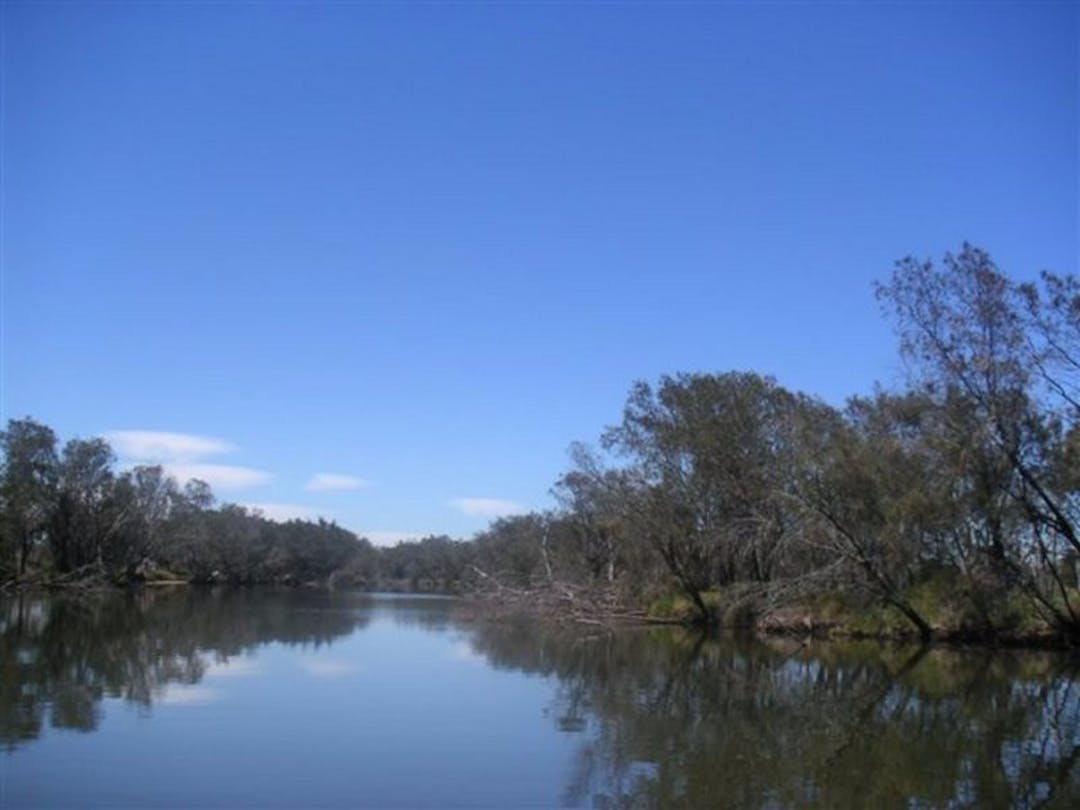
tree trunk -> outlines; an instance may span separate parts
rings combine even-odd
[[[904,601],[890,596],[886,601],[901,612],[910,621],[915,625],[919,633],[920,639],[923,643],[928,642],[933,639],[933,629],[928,623],[917,611]]]
[[[548,541],[549,535],[548,530],[546,527],[543,531],[540,544],[542,559],[548,584],[551,585],[554,580],[553,573],[549,558],[548,549]]]
[[[701,624],[710,624],[712,620],[709,610],[703,599],[701,593],[695,588],[684,585],[684,589],[690,597],[698,611]]]

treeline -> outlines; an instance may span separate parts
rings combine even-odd
[[[256,511],[233,503],[218,503],[208,484],[195,478],[181,485],[160,466],[140,466],[118,471],[115,456],[106,440],[73,438],[61,446],[52,428],[28,418],[9,421],[0,438],[0,585],[84,585],[174,581],[214,584],[320,584],[413,591],[457,592],[468,584],[471,546],[440,536],[381,549],[332,522],[299,520],[275,522]]]
[[[807,620],[841,614],[852,620],[881,611],[866,629],[879,629],[893,617],[924,638],[940,634],[1011,636],[1046,632],[1080,642],[1080,429],[1080,282],[1045,272],[1036,282],[1019,283],[1004,275],[985,252],[967,245],[939,265],[909,258],[898,262],[893,275],[876,289],[896,328],[911,381],[905,389],[855,397],[840,409],[754,373],[683,374],[633,386],[619,423],[603,432],[598,449],[574,448],[574,465],[554,487],[561,509],[551,514],[502,520],[475,540],[476,565],[504,585],[522,587],[542,581],[617,587],[639,603],[655,600],[674,585],[701,621],[755,621],[803,606]]]
[[[140,466],[118,473],[112,448],[102,438],[69,440],[59,449],[53,429],[29,419],[11,420],[0,438],[3,455],[0,473],[0,583],[25,582],[49,584],[177,579],[198,582],[230,582],[234,583],[322,581],[354,559],[360,544],[352,533],[325,521],[276,523],[236,504],[217,505],[208,484],[195,479],[181,486],[159,466]]]
[[[53,431],[30,420],[13,421],[2,435],[0,577],[11,581],[37,569],[67,576],[91,568],[120,581],[141,577],[152,564],[194,581],[291,582],[325,580],[344,585],[450,591],[481,588],[529,597],[545,591],[567,601],[671,608],[680,600],[697,622],[818,621],[841,616],[870,633],[905,626],[925,638],[938,634],[1001,636],[1047,633],[1080,642],[1080,281],[1048,273],[1028,284],[1009,279],[983,251],[967,245],[939,265],[907,258],[876,291],[896,327],[909,373],[907,388],[854,397],[841,409],[751,372],[676,375],[633,385],[620,422],[604,431],[597,447],[574,446],[572,466],[553,487],[559,507],[549,512],[502,518],[467,543],[437,536],[380,550],[330,522],[274,523],[235,505],[216,506],[205,483],[178,486],[157,467],[114,472],[111,451],[101,439],[70,441],[58,452]]]

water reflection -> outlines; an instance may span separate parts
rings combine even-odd
[[[319,646],[348,634],[370,621],[369,613],[328,605],[326,596],[298,591],[192,590],[164,591],[148,589],[136,592],[51,597],[19,595],[0,603],[0,739],[7,748],[38,737],[47,722],[51,727],[90,731],[98,726],[102,698],[115,697],[148,708],[155,702],[197,702],[209,693],[196,687],[210,668],[218,674],[242,664],[233,658],[270,641]]]
[[[1080,806],[1080,689],[1076,659],[1056,653],[932,650],[864,644],[802,646],[791,642],[764,643],[751,639],[711,639],[672,630],[582,634],[526,621],[486,624],[473,635],[473,645],[497,666],[554,676],[558,686],[549,711],[556,728],[581,735],[581,743],[562,797],[563,805],[613,808],[737,806],[924,807],[977,806]]]
[[[334,737],[312,732],[304,742],[331,771],[303,775],[313,786],[328,780],[340,750],[363,750],[374,772],[391,772],[402,763],[371,761],[385,746],[371,741],[402,739],[426,778],[444,768],[470,769],[493,752],[480,746],[472,716],[459,728],[445,705],[472,699],[460,690],[498,688],[493,679],[529,679],[547,691],[522,717],[534,717],[570,756],[558,789],[531,802],[596,808],[829,806],[840,807],[1080,806],[1080,667],[1075,656],[1058,653],[925,649],[864,644],[818,644],[705,637],[668,628],[612,632],[553,626],[524,618],[490,621],[467,617],[446,600],[285,591],[183,589],[80,597],[16,597],[0,603],[0,739],[10,751],[24,746],[49,727],[90,731],[99,726],[103,698],[121,698],[147,711],[156,704],[211,702],[219,685],[206,676],[259,675],[260,657],[246,655],[272,642],[297,648],[291,656],[302,672],[326,685],[326,692],[288,680],[278,682],[287,691],[306,689],[305,700],[335,700],[332,712],[348,719]],[[535,758],[523,748],[517,775],[493,773],[476,795],[498,795],[499,780],[522,779]],[[519,738],[536,740],[536,727],[500,729],[490,743],[503,752]],[[357,804],[350,784],[340,793],[308,796],[313,804]],[[462,740],[455,765],[423,742]],[[408,690],[405,700],[424,709],[383,711],[391,690]],[[365,666],[370,679],[353,692],[347,677]],[[351,653],[344,637],[363,632],[367,641]],[[383,659],[408,660],[408,669],[379,669]],[[258,719],[238,712],[229,722],[258,727]],[[326,711],[304,702],[302,712],[322,718]],[[253,804],[273,804],[273,794],[248,797]],[[477,665],[465,679],[458,674],[463,660]],[[435,790],[417,803],[438,804]],[[232,767],[225,750],[220,767]]]

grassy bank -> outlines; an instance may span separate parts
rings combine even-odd
[[[771,601],[741,585],[702,594],[710,613],[708,625],[724,628],[753,629],[763,633],[826,638],[901,640],[917,639],[919,634],[912,622],[896,607],[878,602],[852,590],[834,589],[801,598]],[[1070,646],[1070,639],[1043,614],[1032,600],[1017,591],[999,593],[996,598],[978,598],[954,582],[942,578],[925,581],[911,588],[904,598],[931,625],[934,640],[1009,646]],[[702,624],[701,617],[693,602],[685,595],[670,593],[656,598],[647,606],[646,615],[653,619],[678,621],[690,624]]]

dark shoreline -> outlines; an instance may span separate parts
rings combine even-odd
[[[29,594],[84,595],[150,589],[193,588],[323,590],[332,592],[369,594],[384,593],[424,596],[438,595],[460,599],[464,608],[475,618],[501,618],[523,615],[555,623],[614,628],[671,626],[697,630],[707,633],[746,633],[768,638],[786,638],[802,642],[825,641],[869,641],[887,644],[926,644],[930,646],[975,649],[1044,650],[1076,651],[1079,647],[1062,634],[1046,629],[1028,633],[971,628],[936,631],[930,639],[922,640],[914,630],[899,628],[882,631],[863,631],[847,622],[810,617],[804,612],[793,613],[773,612],[742,623],[702,622],[691,616],[651,616],[644,608],[571,597],[565,592],[546,589],[495,593],[482,591],[458,592],[401,589],[393,587],[363,588],[353,587],[335,588],[324,582],[285,581],[260,583],[203,582],[181,579],[152,579],[119,583],[94,578],[71,581],[40,579],[20,582],[12,579],[0,585],[0,597]]]
[[[475,593],[462,596],[465,603],[491,616],[510,616],[521,614],[563,624],[576,624],[614,628],[631,627],[676,626],[708,633],[745,633],[767,638],[785,638],[803,642],[821,641],[850,642],[866,641],[888,644],[922,644],[936,647],[986,649],[1079,651],[1078,645],[1070,642],[1067,636],[1048,629],[1027,633],[972,628],[936,631],[930,639],[921,639],[917,632],[904,628],[874,632],[863,631],[842,622],[826,620],[807,620],[805,616],[787,617],[774,613],[758,617],[753,621],[744,623],[700,622],[691,617],[655,616],[640,608],[592,609],[579,603],[573,605],[556,595],[536,593],[503,594]]]

